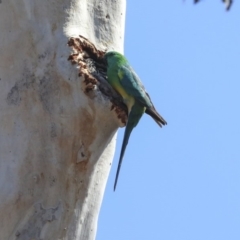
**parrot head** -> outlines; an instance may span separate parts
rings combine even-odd
[[[118,62],[124,60],[125,58],[123,55],[115,51],[110,51],[106,53],[105,52],[104,59],[106,62],[108,66],[111,62]]]

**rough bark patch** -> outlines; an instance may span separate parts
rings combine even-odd
[[[68,60],[73,64],[77,64],[79,68],[79,76],[83,76],[84,80],[85,87],[84,92],[91,97],[90,93],[97,88],[106,97],[111,101],[112,105],[110,110],[114,110],[117,115],[118,119],[126,126],[128,112],[126,106],[123,102],[122,98],[108,83],[106,79],[107,78],[106,73],[107,69],[106,64],[103,57],[104,57],[105,52],[97,49],[89,40],[82,36],[79,36],[79,38],[70,38],[68,44],[73,49],[73,53],[69,56]]]

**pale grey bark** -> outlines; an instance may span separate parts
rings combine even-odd
[[[119,125],[115,112],[110,110],[111,102],[95,88],[90,98],[83,92],[83,79],[78,76],[78,69],[67,60],[72,50],[67,45],[68,39],[81,34],[94,43],[100,50],[113,49],[123,52],[123,47],[125,12],[125,0],[6,0],[0,0],[0,7],[0,239],[11,239],[26,240],[34,239],[55,240],[59,239],[78,240],[91,240],[95,239],[99,211],[115,148],[116,132]]]

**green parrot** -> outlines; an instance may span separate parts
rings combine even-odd
[[[114,185],[114,191],[115,191],[122,162],[125,150],[131,133],[133,129],[138,123],[143,114],[146,113],[152,117],[160,127],[167,124],[163,117],[157,112],[149,96],[136,73],[134,71],[129,64],[126,58],[121,54],[117,52],[113,51],[109,51],[103,56],[107,64],[107,80],[112,87],[122,96],[123,100],[126,105],[128,109],[128,119],[125,130],[121,151]]]

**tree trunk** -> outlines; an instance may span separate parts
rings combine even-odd
[[[78,76],[79,68],[67,60],[73,51],[67,44],[70,37],[77,37],[81,35],[89,39],[99,50],[114,49],[122,53],[123,47],[125,12],[125,0],[16,0],[0,0],[0,178],[0,239],[34,240],[55,240],[60,239],[77,240],[90,240],[95,239],[97,227],[98,216],[115,148],[116,131],[120,123],[116,116],[116,112],[111,110],[112,103],[95,87],[90,95],[84,92],[84,78]]]

